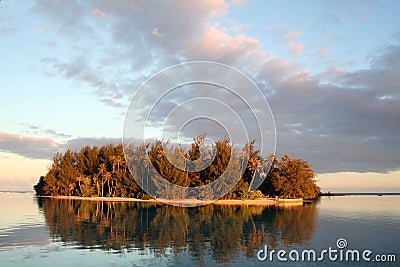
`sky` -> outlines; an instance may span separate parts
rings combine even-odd
[[[400,192],[400,57],[400,25],[397,12],[400,8],[399,1],[247,1],[243,0],[167,1],[132,1],[128,0],[68,1],[45,0],[31,1],[0,0],[0,190],[31,190],[39,176],[46,173],[54,153],[84,146],[120,142],[122,138],[125,114],[131,99],[142,83],[159,71],[172,65],[192,61],[213,61],[229,65],[245,73],[259,86],[269,103],[276,123],[277,141],[276,153],[278,157],[288,154],[308,161],[317,174],[317,181],[323,191],[342,192]],[[191,90],[182,90],[180,97],[191,97]]]

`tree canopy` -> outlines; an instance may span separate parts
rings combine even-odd
[[[284,198],[302,198],[309,199],[316,198],[321,193],[319,188],[316,184],[314,179],[315,175],[308,162],[298,159],[291,159],[288,155],[284,155],[280,162],[275,161],[273,169],[270,172],[264,186],[265,190],[268,190],[268,194]]]
[[[173,194],[173,192],[163,192],[167,190],[153,181],[155,171],[169,182],[185,187],[190,187],[206,185],[214,181],[226,171],[229,162],[235,160],[226,177],[232,177],[240,172],[241,166],[245,169],[236,185],[223,198],[257,198],[265,196],[277,196],[287,198],[316,198],[320,191],[314,180],[314,174],[308,162],[298,159],[292,159],[288,156],[284,156],[279,163],[276,159],[271,171],[265,178],[259,189],[252,192],[249,191],[249,185],[259,162],[259,152],[254,147],[255,141],[248,143],[243,151],[238,151],[232,146],[227,138],[216,141],[210,152],[209,158],[213,157],[211,164],[207,164],[200,152],[204,146],[205,133],[193,139],[192,145],[186,150],[179,146],[171,145],[167,142],[157,141],[150,145],[132,146],[126,147],[128,158],[124,157],[124,148],[122,144],[115,145],[109,144],[101,147],[93,146],[85,146],[79,151],[68,150],[54,155],[52,163],[46,175],[41,177],[34,187],[37,195],[62,196],[76,196],[89,197],[93,196],[106,197],[150,198],[142,188],[155,188],[157,192],[165,194]],[[172,198],[184,198],[185,196],[177,195]],[[200,196],[206,198],[211,198],[211,196]],[[170,162],[172,156],[174,164]]]

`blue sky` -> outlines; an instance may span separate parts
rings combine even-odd
[[[400,191],[400,140],[398,136],[400,116],[400,62],[400,25],[397,12],[400,8],[398,1],[168,1],[33,1],[2,0],[0,4],[0,74],[0,109],[1,113],[0,136],[0,190],[30,190],[40,175],[45,174],[53,153],[69,148],[78,149],[83,145],[116,142],[122,137],[125,110],[139,85],[151,75],[170,65],[193,60],[209,60],[231,65],[252,77],[257,84],[269,84],[264,90],[275,116],[278,136],[277,153],[279,157],[285,153],[310,161],[318,175],[318,182],[325,191]]]

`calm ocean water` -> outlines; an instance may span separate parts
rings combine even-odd
[[[0,193],[0,266],[156,266],[282,266],[400,266],[400,196],[354,196],[322,197],[319,201],[294,208],[230,206],[208,206],[193,208],[181,208],[158,204],[97,202],[47,199],[38,199],[31,193]],[[396,262],[378,262],[377,259],[393,261],[395,256]],[[281,260],[276,254],[280,250]],[[357,252],[360,259],[356,261]]]

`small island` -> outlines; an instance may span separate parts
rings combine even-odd
[[[228,163],[233,158],[237,158],[236,174],[240,167],[245,167],[238,183],[226,194],[213,204],[252,205],[260,205],[302,203],[303,199],[315,199],[321,192],[315,181],[315,175],[309,163],[300,159],[293,159],[286,155],[279,160],[273,154],[266,157],[273,163],[265,175],[257,176],[262,179],[260,187],[253,191],[249,190],[255,174],[260,171],[260,162],[264,159],[255,148],[255,141],[249,142],[243,151],[237,152],[226,137],[216,142],[213,148],[213,160],[207,167],[195,172],[186,171],[187,164],[203,164],[199,161],[202,145],[204,147],[205,133],[193,139],[191,146],[186,150],[179,146],[168,145],[168,142],[156,141],[149,145],[133,146],[126,147],[122,144],[110,144],[99,147],[95,146],[85,146],[79,151],[68,150],[54,155],[52,163],[46,175],[40,177],[38,182],[34,187],[36,195],[46,197],[117,201],[146,201],[155,202],[159,201],[147,194],[141,187],[152,186],[165,195],[164,188],[158,186],[152,179],[155,171],[165,179],[170,182],[183,187],[193,187],[206,185],[216,180],[227,168]],[[179,168],[171,163],[165,152],[166,147],[170,155],[184,155],[183,168]],[[177,202],[202,201],[197,199],[190,199],[180,196],[167,195],[169,199]],[[124,157],[124,150],[129,149],[129,158]],[[201,198],[207,201],[207,195]],[[140,182],[141,186],[136,181]]]

